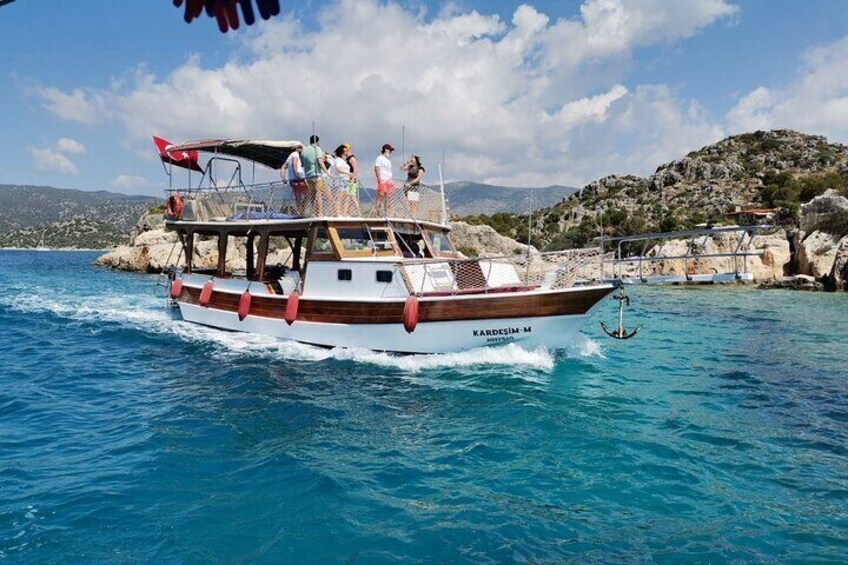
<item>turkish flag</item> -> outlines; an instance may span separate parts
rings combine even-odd
[[[169,150],[174,147],[172,143],[162,138],[153,136],[153,140],[159,152],[160,157],[164,163],[172,163],[173,165],[200,172],[204,172],[198,162],[199,156],[198,151],[182,151],[173,153]]]

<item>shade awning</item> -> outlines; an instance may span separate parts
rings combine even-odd
[[[199,151],[216,153],[249,160],[256,162],[273,169],[280,169],[290,154],[304,144],[298,141],[262,140],[201,140],[183,143],[169,148],[170,153],[186,151]]]

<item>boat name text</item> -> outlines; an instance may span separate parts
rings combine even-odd
[[[532,327],[528,326],[526,327],[517,327],[493,329],[477,330],[473,330],[473,337],[479,337],[506,336],[523,333],[532,333]]]

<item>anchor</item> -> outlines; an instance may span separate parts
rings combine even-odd
[[[619,315],[618,326],[611,330],[601,319],[599,322],[604,332],[609,336],[615,339],[626,340],[632,338],[644,327],[640,324],[636,329],[628,333],[623,324],[624,308],[630,305],[630,298],[625,294],[623,286],[618,285],[618,293],[611,299],[619,301]]]

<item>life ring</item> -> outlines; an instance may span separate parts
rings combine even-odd
[[[247,317],[249,313],[251,304],[252,296],[249,291],[245,291],[241,296],[239,300],[238,309],[238,315],[239,321],[243,321]]]
[[[413,333],[416,328],[419,318],[419,302],[417,296],[409,296],[405,303],[403,313],[403,325],[407,333]]]
[[[175,220],[179,219],[183,210],[183,203],[181,198],[177,192],[175,192],[168,196],[166,203],[166,214],[168,218]]]

